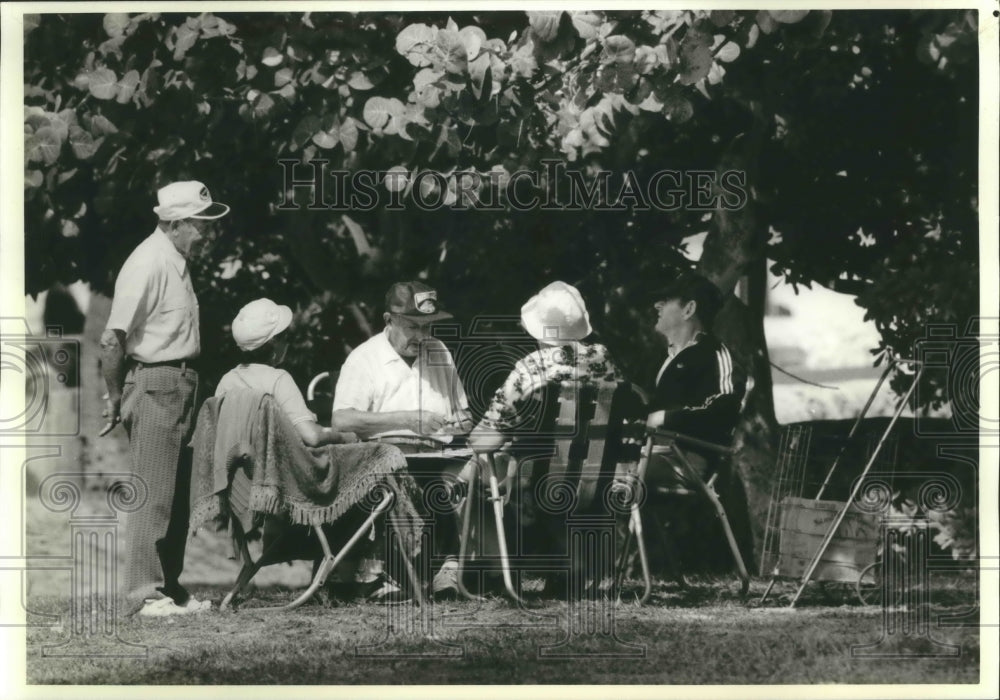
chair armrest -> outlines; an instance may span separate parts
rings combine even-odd
[[[325,371],[314,376],[308,385],[306,395],[307,401],[313,401],[315,398],[315,391],[317,386],[321,381],[330,377],[330,371]]]
[[[681,443],[722,454],[733,456],[737,451],[732,448],[702,440],[688,435],[660,428],[651,430],[647,433],[648,437],[653,439],[654,443],[659,440],[666,440]]]

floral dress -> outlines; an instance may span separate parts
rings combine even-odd
[[[576,381],[583,385],[598,382],[617,382],[624,379],[602,344],[587,344],[576,342],[560,346],[546,346],[530,354],[518,361],[502,386],[498,388],[480,423],[480,429],[505,433],[530,428],[533,424],[533,417],[541,407],[545,388],[569,381]]]

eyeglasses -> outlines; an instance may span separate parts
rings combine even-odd
[[[395,324],[401,328],[410,331],[417,330],[428,331],[430,327],[431,323],[425,323],[423,324],[415,322],[405,316],[390,311],[390,316]]]

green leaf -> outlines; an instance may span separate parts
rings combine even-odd
[[[680,84],[691,85],[706,77],[711,69],[713,62],[713,55],[710,47],[702,43],[697,42],[689,43],[686,38],[680,47],[678,71]]]
[[[116,100],[118,103],[125,104],[129,102],[134,96],[140,81],[140,75],[138,71],[133,69],[127,72],[118,83],[118,93]]]
[[[24,186],[26,188],[36,188],[41,187],[44,182],[44,176],[40,170],[33,169],[28,171],[25,173]]]
[[[90,133],[78,126],[75,125],[69,129],[69,142],[75,156],[81,160],[88,160],[95,154],[101,142],[100,140],[95,140]]]
[[[711,10],[709,17],[710,21],[717,27],[724,27],[730,24],[736,17],[736,12],[731,10]]]
[[[562,11],[528,11],[527,14],[532,32],[541,42],[549,42],[555,39],[558,33]]]
[[[716,60],[727,63],[736,60],[740,54],[740,46],[734,42],[728,42],[722,46],[716,54]]]
[[[392,98],[372,97],[366,103],[363,110],[363,117],[365,122],[374,129],[384,129],[386,134],[394,134],[399,132],[404,122],[404,106],[399,100]]]
[[[589,12],[570,11],[568,12],[572,25],[575,27],[581,38],[588,41],[594,39],[598,36],[598,31],[602,23],[601,18],[596,14]]]
[[[28,137],[25,146],[25,153],[27,158],[32,161],[40,161],[48,165],[55,163],[58,158],[62,143],[55,129],[50,126],[44,126]]]
[[[605,42],[601,57],[602,63],[630,64],[635,61],[636,48],[634,42],[626,36],[620,35],[608,36]]]
[[[390,168],[386,171],[383,183],[386,189],[391,192],[398,192],[403,190],[408,184],[408,171],[404,166],[398,165]]]
[[[123,34],[109,39],[101,43],[98,47],[98,53],[103,56],[107,56],[110,54],[114,54],[118,60],[122,60],[123,56],[122,50],[122,46],[126,38]]]
[[[46,126],[51,126],[51,121],[48,115],[40,108],[36,108],[39,112],[33,112],[25,117],[24,122],[31,127],[32,132]]]
[[[654,112],[660,112],[664,109],[664,104],[657,100],[656,96],[650,92],[638,105],[640,110]]]
[[[93,96],[98,99],[105,100],[113,99],[116,95],[118,90],[117,77],[115,73],[111,69],[105,68],[100,68],[92,71],[88,75],[88,89]]]
[[[293,79],[293,73],[292,69],[288,67],[284,67],[276,72],[274,76],[274,83],[275,87],[280,88],[290,83]]]
[[[779,25],[769,12],[765,10],[762,10],[757,13],[755,20],[757,25],[764,34],[771,34],[777,31]]]
[[[468,26],[461,29],[458,34],[460,40],[465,48],[467,60],[471,61],[479,56],[482,49],[487,40],[486,34],[481,28],[474,26]]]
[[[49,113],[50,125],[55,130],[60,141],[64,141],[68,136],[69,123],[63,119],[61,115],[52,113]]]
[[[275,105],[274,100],[266,93],[259,93],[253,102],[253,111],[255,116],[259,118],[267,118]]]
[[[347,85],[353,89],[362,91],[374,88],[374,84],[368,79],[362,71],[353,71]]]
[[[335,147],[340,140],[335,132],[321,131],[316,132],[312,137],[312,142],[321,148],[326,149],[331,149]]]
[[[110,13],[104,15],[102,23],[104,29],[108,36],[113,38],[122,36],[129,23],[129,16],[125,13]]]
[[[183,59],[186,54],[196,43],[199,36],[199,32],[197,28],[192,28],[188,22],[176,28],[176,41],[173,56],[175,60],[179,61]],[[188,18],[189,21],[193,18]]]
[[[355,120],[348,116],[340,126],[338,132],[338,137],[345,152],[352,152],[356,148],[359,135],[359,131]]]
[[[397,35],[395,45],[397,52],[404,57],[413,65],[418,67],[429,66],[433,62],[430,54],[430,50],[436,42],[438,30],[423,24],[413,24],[406,27]]]
[[[300,121],[293,131],[290,143],[291,150],[296,150],[302,146],[311,139],[314,134],[321,130],[321,125],[319,117],[313,114],[309,114]]]
[[[93,135],[98,136],[117,133],[118,131],[117,127],[105,117],[103,115],[97,114],[92,117],[90,123],[90,130]]]
[[[599,89],[605,92],[614,93],[625,93],[632,89],[635,85],[639,76],[634,67],[630,64],[622,64],[614,63],[602,67],[596,84]]]
[[[767,11],[776,22],[784,24],[794,24],[799,22],[809,14],[809,10],[787,10],[783,11]]]
[[[274,48],[269,46],[265,48],[261,60],[264,65],[270,67],[276,67],[283,61],[283,55]]]
[[[687,98],[675,92],[670,92],[663,98],[663,112],[666,118],[671,121],[678,124],[686,122],[693,117],[694,113],[693,107]]]

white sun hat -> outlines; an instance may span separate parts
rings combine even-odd
[[[159,189],[157,195],[159,204],[152,209],[162,221],[174,221],[188,218],[203,219],[217,219],[228,213],[230,209],[227,205],[213,201],[207,187],[199,181],[182,181],[169,184]]]
[[[591,334],[592,330],[584,301],[578,290],[573,286],[560,281],[556,281],[548,285],[521,307],[522,324],[529,334],[541,342],[552,345],[557,345],[570,341],[581,340]]]
[[[242,308],[232,324],[232,334],[239,347],[245,351],[254,350],[262,346],[289,326],[293,317],[293,312],[288,306],[279,305],[267,298],[261,298],[249,303]]]

